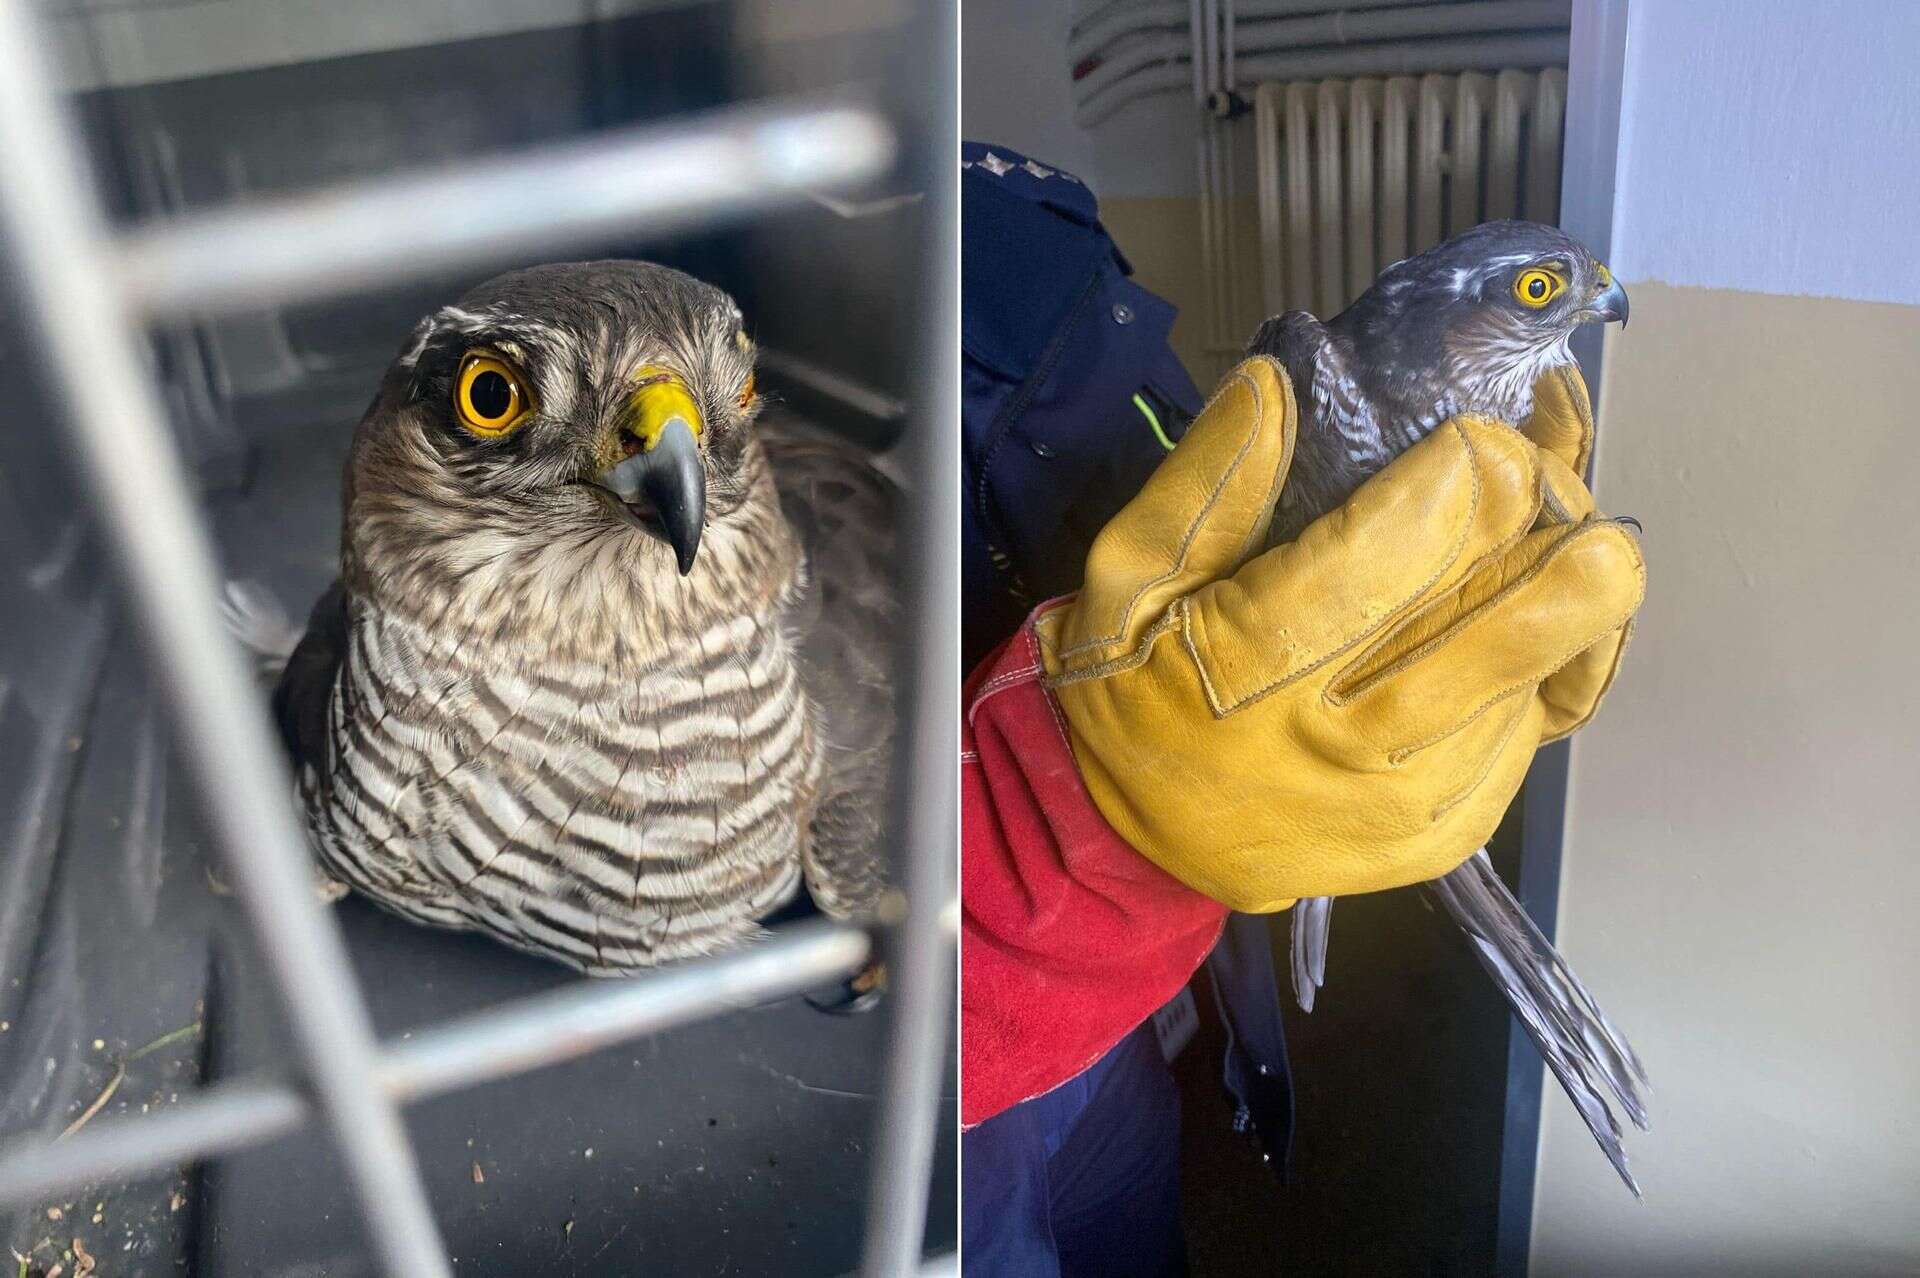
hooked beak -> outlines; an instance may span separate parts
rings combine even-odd
[[[629,522],[666,540],[673,550],[680,575],[690,573],[700,544],[706,507],[706,483],[700,443],[705,425],[690,390],[677,374],[652,366],[639,370],[639,386],[629,397],[619,429],[620,444],[628,456],[596,477],[594,484],[616,500]]]
[[[1603,276],[1607,287],[1594,301],[1588,311],[1602,322],[1618,321],[1624,328],[1627,324],[1629,312],[1629,301],[1627,293],[1617,280],[1608,273]]]

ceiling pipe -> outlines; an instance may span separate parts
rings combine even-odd
[[[1411,75],[1567,65],[1569,39],[1565,31],[1418,40],[1362,45],[1340,46],[1239,58],[1236,70],[1241,81],[1289,80],[1366,75]],[[1191,66],[1182,56],[1156,63],[1079,101],[1074,118],[1081,127],[1094,127],[1139,98],[1192,88]]]
[[[1069,32],[1068,55],[1073,64],[1101,54],[1107,45],[1134,34],[1177,32],[1188,24],[1188,7],[1179,0],[1163,0],[1154,3],[1136,4],[1114,3],[1095,5],[1072,20]],[[1405,7],[1419,0],[1242,0],[1236,7],[1236,20],[1242,24],[1274,19],[1329,16]],[[1449,4],[1427,4],[1429,10],[1457,7]],[[1570,9],[1571,0],[1562,6]]]
[[[1420,39],[1477,33],[1543,29],[1565,31],[1570,23],[1571,0],[1479,0],[1475,2],[1349,13],[1333,12],[1303,18],[1250,20],[1245,10],[1237,13],[1235,28],[1236,62],[1244,65],[1250,56],[1278,52],[1291,56],[1311,50],[1369,42]],[[1191,57],[1191,39],[1173,33],[1142,37],[1105,55],[1074,82],[1074,94],[1082,115],[1095,98],[1139,72]],[[1084,61],[1076,56],[1074,66],[1078,69]]]

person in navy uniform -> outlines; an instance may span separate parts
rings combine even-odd
[[[1168,344],[1176,309],[1131,280],[1131,268],[1099,220],[1096,196],[1075,176],[1001,146],[967,143],[962,145],[963,411],[963,658],[969,670],[1017,631],[1036,603],[1076,590],[1092,538],[1137,491],[1203,406],[1201,395]],[[968,1275],[1156,1275],[1186,1272],[1178,1180],[1179,1097],[1150,1020],[1065,1083],[989,1114],[967,1113],[963,1078],[963,1258]],[[1279,1003],[1266,923],[1234,914],[1206,963],[1230,1041],[1222,1073],[1233,1127],[1258,1139],[1275,1165],[1284,1165],[1293,1113]]]

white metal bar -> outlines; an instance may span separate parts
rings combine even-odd
[[[1376,142],[1382,87],[1377,79],[1364,78],[1351,81],[1348,94],[1347,129],[1347,174],[1345,250],[1347,273],[1343,304],[1357,297],[1369,286],[1382,265],[1377,258],[1375,246],[1375,223],[1378,212],[1376,189]]]
[[[1281,188],[1282,145],[1281,136],[1282,86],[1270,83],[1259,86],[1255,95],[1257,201],[1259,215],[1262,276],[1262,308],[1267,315],[1276,315],[1287,309],[1282,247],[1284,240],[1284,209]]]
[[[1215,235],[1216,225],[1213,213],[1213,179],[1208,124],[1208,98],[1211,87],[1206,54],[1207,42],[1206,27],[1207,13],[1205,0],[1189,0],[1189,64],[1191,72],[1194,117],[1197,194],[1202,272],[1202,313],[1200,323],[1203,344],[1210,347],[1217,342],[1215,300],[1220,286],[1219,277],[1223,268],[1221,250]]]
[[[395,1103],[371,1086],[376,1043],[337,927],[313,895],[306,842],[294,819],[292,784],[249,671],[219,618],[217,560],[161,408],[163,398],[143,365],[134,321],[111,265],[110,240],[77,137],[61,110],[43,51],[50,46],[20,0],[0,0],[0,232],[29,315],[28,329],[73,441],[79,465],[124,578],[195,789],[282,1002],[318,1104],[327,1119],[384,1270],[414,1278],[451,1273]]]
[[[551,1065],[638,1037],[816,988],[857,971],[870,955],[873,945],[864,930],[823,921],[808,921],[736,951],[682,963],[644,975],[609,981],[582,981],[562,989],[464,1017],[398,1043],[382,1054],[377,1074],[382,1088],[402,1102]]]
[[[885,171],[896,149],[893,133],[881,116],[859,106],[788,106],[732,108],[670,125],[623,131],[425,174],[406,174],[312,194],[283,197],[146,224],[123,236],[112,269],[137,309],[151,315],[231,311],[271,303],[344,295],[390,281],[396,271],[416,275],[477,262],[530,247],[559,248],[612,235],[640,239],[806,199],[808,193],[843,187]]]
[[[1484,74],[1461,74],[1456,81],[1448,166],[1448,236],[1458,235],[1481,221],[1480,208],[1481,161],[1487,103],[1491,90],[1491,81]]]
[[[1495,76],[1493,109],[1488,129],[1485,216],[1488,220],[1514,218],[1518,211],[1519,167],[1523,121],[1534,78],[1524,72],[1508,69]]]
[[[413,1033],[406,1039],[382,1046],[373,1076],[383,1094],[401,1103],[566,1061],[633,1038],[826,985],[859,969],[871,953],[871,939],[860,929],[814,921],[790,927],[749,948],[618,981],[587,981],[510,1002]],[[0,1204],[27,1202],[112,1178],[127,1178],[263,1143],[297,1129],[314,1116],[312,1104],[302,1091],[280,1080],[248,1078],[212,1084],[176,1105],[137,1118],[103,1120],[68,1140],[18,1142],[0,1156]]]
[[[1312,203],[1311,110],[1307,84],[1293,83],[1286,86],[1285,97],[1287,239],[1286,252],[1289,299],[1286,309],[1313,309],[1315,305],[1313,280]]]
[[[1409,175],[1413,151],[1410,137],[1418,89],[1415,80],[1403,76],[1387,80],[1383,96],[1381,137],[1379,266],[1383,268],[1406,257],[1409,222]]]
[[[895,813],[902,847],[898,888],[883,916],[889,985],[887,1039],[869,1179],[861,1272],[864,1278],[895,1278],[920,1268],[944,1070],[950,1058],[957,990],[956,947],[942,921],[952,913],[957,887],[958,769],[936,762],[951,759],[960,734],[955,678],[960,666],[959,631],[950,618],[960,588],[958,562],[951,550],[962,488],[957,442],[960,396],[958,170],[941,146],[924,158],[921,174],[932,207],[949,213],[930,220],[923,270],[914,291],[923,310],[916,405],[927,428],[908,432],[905,442],[922,485],[909,505],[907,603],[913,633],[902,638],[912,663],[903,671],[904,717],[899,749],[904,778]],[[938,138],[958,111],[957,24],[928,15],[926,44],[933,70],[925,87],[928,136]]]
[[[1414,212],[1411,251],[1417,253],[1438,243],[1442,236],[1442,184],[1446,162],[1445,142],[1447,78],[1440,75],[1426,75],[1420,80],[1415,128],[1416,149],[1414,159]]]
[[[1330,317],[1342,310],[1344,285],[1343,242],[1343,172],[1342,119],[1344,106],[1341,82],[1328,80],[1315,85],[1315,177],[1314,237],[1317,256],[1315,310],[1322,317]]]
[[[1560,219],[1562,184],[1562,147],[1565,134],[1568,79],[1566,72],[1556,68],[1544,71],[1537,77],[1530,129],[1526,206],[1526,217],[1548,223],[1558,223]]]

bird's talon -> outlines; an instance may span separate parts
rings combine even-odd
[[[818,1010],[837,1015],[850,1015],[870,1011],[883,1000],[888,985],[885,962],[873,962],[833,990],[806,994],[806,1001]]]

